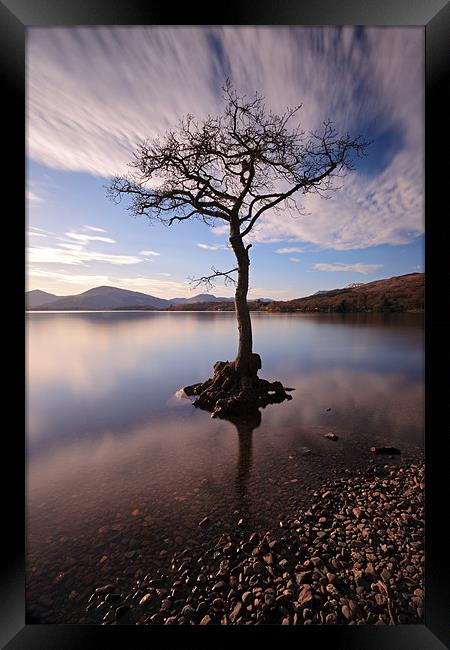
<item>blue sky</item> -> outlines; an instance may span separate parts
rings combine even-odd
[[[374,140],[365,159],[339,183],[340,187],[329,201],[309,195],[302,204],[307,216],[290,217],[269,213],[252,236],[250,296],[288,299],[327,289],[423,270],[423,103],[423,28],[144,28],[31,28],[28,33],[27,86],[27,289],[43,289],[60,295],[80,292],[105,283],[165,297],[194,295],[186,277],[206,274],[212,266],[229,269],[233,259],[223,227],[212,229],[199,222],[180,223],[168,228],[131,215],[125,204],[115,205],[107,199],[105,187],[111,175],[124,172],[139,141],[162,133],[187,112],[200,116],[222,112],[220,86],[228,75],[239,92],[252,94],[257,90],[265,96],[267,106],[280,114],[288,106],[302,103],[299,119],[306,130],[318,128],[323,119],[332,118],[338,130]],[[233,288],[217,284],[215,295],[232,295]]]

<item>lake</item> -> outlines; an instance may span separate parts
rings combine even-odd
[[[26,340],[27,401],[27,598],[30,616],[45,622],[76,622],[80,599],[100,583],[119,574],[133,578],[143,565],[153,567],[165,564],[173,551],[198,544],[198,522],[208,516],[211,535],[238,525],[259,531],[279,524],[296,503],[301,503],[327,477],[344,469],[375,462],[392,463],[388,457],[371,457],[370,446],[395,446],[403,452],[394,462],[406,462],[422,449],[424,440],[424,377],[423,316],[415,314],[253,314],[254,350],[262,356],[261,377],[294,388],[292,401],[266,407],[256,428],[213,419],[176,393],[180,387],[211,377],[214,361],[233,359],[238,339],[234,313],[93,312],[65,313],[27,313]],[[335,442],[323,436],[332,430],[339,437]]]

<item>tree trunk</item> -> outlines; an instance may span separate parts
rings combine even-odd
[[[235,295],[235,306],[238,325],[239,339],[237,355],[234,364],[236,370],[240,376],[255,379],[258,368],[255,367],[252,351],[252,329],[250,315],[247,300],[249,277],[249,260],[248,249],[244,245],[241,237],[230,235],[230,242],[237,259],[238,265],[238,277]]]
[[[231,221],[229,240],[237,259],[238,277],[235,295],[235,304],[239,335],[239,341],[237,355],[234,361],[218,361],[213,365],[214,373],[213,377],[194,385],[185,387],[185,394],[198,396],[192,404],[197,407],[210,411],[212,417],[231,418],[244,418],[247,423],[255,423],[257,427],[261,419],[259,409],[268,405],[292,399],[279,381],[269,382],[258,377],[258,371],[261,367],[261,357],[252,351],[252,328],[247,299],[249,276],[249,245],[245,246],[239,231],[239,223],[237,218]]]

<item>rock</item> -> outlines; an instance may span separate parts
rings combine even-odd
[[[341,609],[341,611],[344,617],[348,620],[349,620],[352,618],[352,614],[350,609],[347,605],[343,605]]]
[[[119,601],[122,597],[120,593],[108,593],[104,599],[105,603],[110,603]]]
[[[194,384],[186,386],[179,390],[183,391],[185,395],[189,397],[190,396],[196,395],[196,389],[202,386],[202,382],[199,382]]]
[[[252,592],[248,591],[246,592],[244,592],[241,598],[243,604],[247,606],[253,602],[253,596]]]
[[[147,593],[140,599],[139,604],[141,606],[143,606],[147,604],[152,600],[153,596],[151,593]]]
[[[305,584],[302,589],[298,597],[298,603],[303,606],[308,606],[313,604],[314,602],[314,596],[311,590],[311,586],[309,584]]]
[[[188,619],[192,618],[195,614],[195,612],[194,608],[190,605],[185,605],[181,611],[181,614]]]
[[[207,611],[208,607],[208,603],[204,601],[203,601],[199,603],[196,609],[197,614],[201,614]]]
[[[172,617],[168,617],[165,622],[165,625],[172,625],[176,623],[177,617],[175,616],[170,616]],[[181,620],[180,618],[180,622],[181,624]]]
[[[112,584],[106,584],[106,585],[96,588],[95,591],[96,594],[105,594],[114,590],[115,588],[116,587]]]
[[[198,526],[203,526],[209,523],[210,520],[208,516],[205,516],[198,524]]]
[[[233,609],[229,617],[230,621],[233,623],[235,622],[239,615],[242,609],[242,603],[238,602]]]
[[[384,606],[386,602],[385,596],[383,594],[377,593],[376,592],[375,597],[376,603],[380,606]]]
[[[402,453],[399,449],[392,447],[370,447],[370,451],[375,454],[385,454],[398,455]]]
[[[388,582],[389,581],[391,577],[391,573],[386,569],[383,569],[380,574],[382,579],[384,582]]]
[[[53,606],[53,599],[47,596],[43,595],[39,597],[39,603],[40,603],[45,606],[43,607],[52,608]]]
[[[297,574],[296,575],[296,581],[298,585],[303,584],[309,583],[312,578],[313,571],[305,571]]]
[[[324,435],[325,438],[335,441],[338,440],[338,436],[332,432],[330,432]]]
[[[223,591],[226,587],[226,583],[223,581],[219,581],[213,586],[212,591],[214,592]]]
[[[201,619],[200,624],[201,625],[207,625],[212,624],[212,620],[209,615],[206,615]]]
[[[274,594],[270,593],[266,593],[264,596],[264,601],[266,605],[270,607],[271,606],[275,603],[275,598]]]
[[[115,620],[118,621],[124,619],[124,617],[128,614],[130,610],[130,606],[128,605],[122,605],[116,609],[115,612]]]

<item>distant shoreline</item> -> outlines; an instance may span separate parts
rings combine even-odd
[[[47,314],[82,313],[144,313],[177,314],[202,313],[227,314],[234,314],[234,310],[205,309],[191,310],[176,310],[166,309],[162,310],[154,309],[126,309],[119,308],[115,309],[91,309],[53,310],[31,309],[24,310],[26,314],[36,313]],[[249,309],[250,313],[277,314],[275,315],[286,314],[316,315],[320,314],[325,316],[332,315],[379,314],[425,314],[425,309],[414,309],[402,311],[376,311],[372,310],[368,311],[338,312],[319,311],[309,310],[310,311],[296,309],[279,311],[263,310],[255,310]]]
[[[424,292],[425,288],[424,273],[412,273],[362,284],[354,284],[344,288],[318,292],[310,296],[285,300],[273,300],[265,298],[248,300],[249,310],[253,312],[279,313],[283,312],[322,313],[367,313],[380,312],[399,313],[424,311]],[[155,311],[159,312],[186,311],[201,312],[206,311],[233,312],[235,308],[234,299],[219,297],[208,294],[200,294],[189,299],[182,298],[163,299],[145,294],[107,286],[95,288],[74,296],[56,296],[37,290],[26,293],[26,311],[52,312],[101,311]]]

